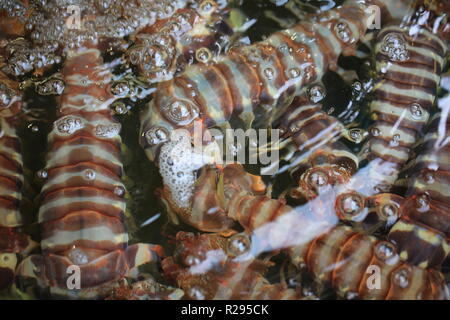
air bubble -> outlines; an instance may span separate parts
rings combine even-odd
[[[399,142],[401,137],[399,134],[394,134],[392,137],[391,141],[390,142],[390,146],[395,147],[399,146]]]
[[[162,127],[154,127],[144,132],[144,136],[148,144],[152,146],[165,142],[168,140],[170,135],[168,130],[166,128]]]
[[[317,170],[309,174],[308,181],[311,186],[319,187],[323,187],[327,185],[328,183],[328,176],[325,172]]]
[[[124,196],[126,191],[124,187],[122,186],[116,186],[114,189],[114,194],[115,194],[120,197],[123,197]]]
[[[109,124],[105,125],[101,124],[96,125],[95,130],[95,135],[99,137],[106,138],[113,138],[119,135],[121,129],[121,125],[117,123],[113,123],[115,124]]]
[[[6,93],[2,92],[0,92],[0,106],[3,108],[5,108],[9,106],[12,100],[11,96]]]
[[[127,113],[128,113],[128,108],[125,103],[121,102],[116,102],[118,103],[114,103],[111,107],[114,113],[118,115],[123,115]]]
[[[288,45],[284,44],[281,45],[277,48],[281,51],[286,51],[284,52],[289,51],[290,51],[290,49]]]
[[[396,255],[396,247],[392,243],[385,241],[381,241],[383,242],[378,243],[376,247],[375,248],[375,253],[378,258],[383,261],[385,261],[391,258],[395,255]]]
[[[398,61],[403,62],[409,60],[409,54],[407,49],[406,42],[401,34],[393,33],[389,33],[391,34],[386,35],[382,42],[381,52],[387,55],[393,61]]]
[[[349,194],[344,194],[340,199],[338,204],[340,209],[344,214],[349,215],[355,215],[359,213],[364,207],[364,199],[360,195],[352,193],[347,193]]]
[[[232,237],[228,240],[227,251],[228,254],[232,256],[239,256],[246,253],[250,250],[251,246],[251,244],[250,240],[248,236],[244,234],[237,234]]]
[[[313,103],[320,103],[324,99],[326,95],[326,91],[324,87],[320,85],[314,85],[309,89],[308,94],[309,100]]]
[[[9,107],[9,106],[11,103],[15,94],[14,93],[11,89],[8,88],[5,84],[0,82],[0,107],[5,108]]]
[[[174,6],[170,5],[171,4],[166,4],[164,7],[164,11],[167,16],[171,16],[175,11],[175,10]]]
[[[105,10],[109,8],[111,5],[111,1],[113,0],[95,0],[97,8],[101,10]]]
[[[144,45],[137,46],[130,49],[127,55],[130,63],[137,66],[142,75],[152,78],[155,77],[162,77],[168,73],[173,62],[171,57],[174,57],[174,48],[164,36],[157,36],[159,37],[145,38],[142,39]]]
[[[418,104],[416,103],[410,106],[409,110],[413,118],[413,119],[418,120],[422,119],[424,114],[423,108]]]
[[[396,217],[398,213],[398,207],[392,204],[385,204],[387,205],[383,205],[381,209],[382,215],[387,218],[389,218]]]
[[[180,32],[181,30],[182,29],[180,24],[175,22],[171,23],[166,27],[166,32],[168,32],[170,34],[176,34]]]
[[[275,72],[273,68],[266,68],[265,70],[264,68],[264,72],[263,70],[265,76],[268,80],[272,80],[274,77]]]
[[[48,176],[48,172],[44,169],[40,169],[42,170],[38,170],[36,174],[39,179],[46,179]]]
[[[366,132],[364,129],[358,128],[353,128],[355,129],[351,129],[348,131],[348,135],[349,139],[355,143],[361,143],[365,136]]]
[[[427,172],[425,175],[425,181],[429,184],[433,184],[435,181],[435,177],[433,172]]]
[[[406,268],[403,268],[395,272],[393,279],[394,279],[394,283],[402,288],[406,288],[409,286],[410,270]]]
[[[123,81],[114,84],[111,89],[111,93],[116,96],[121,98],[125,97],[129,94],[131,90],[129,85],[127,82],[123,82]]]
[[[207,14],[211,12],[215,7],[215,5],[212,1],[206,0],[204,1],[202,1],[199,7],[201,13],[203,14]]]
[[[162,109],[167,119],[174,123],[178,125],[186,125],[190,124],[193,120],[199,116],[198,110],[191,104],[187,102],[180,101],[176,101],[168,105],[169,106]]]
[[[416,199],[417,208],[422,211],[426,211],[429,210],[430,202],[429,197],[425,194],[421,194],[423,195],[419,195]]]
[[[95,170],[94,172],[92,169],[87,169],[83,171],[83,175],[86,180],[94,180],[96,176]]]
[[[70,116],[70,115],[61,118],[55,121],[54,126],[60,134],[72,134],[77,131],[83,128],[84,128],[84,120],[81,118],[74,116]]]
[[[32,133],[38,133],[39,131],[39,126],[35,124],[31,123],[33,124],[29,124],[28,127],[28,129],[30,129]]]
[[[378,127],[373,127],[370,131],[372,135],[372,136],[376,137],[380,136],[381,133],[380,129],[376,128]]]
[[[299,69],[297,68],[293,68],[289,70],[289,74],[291,78],[297,78],[299,77],[301,73]]]
[[[362,91],[363,87],[363,84],[359,81],[355,81],[352,85],[352,89],[357,92],[358,92]]]
[[[211,52],[208,48],[204,47],[203,48],[199,48],[196,52],[195,56],[197,61],[203,63],[207,63],[211,60],[212,56]]]
[[[63,92],[65,88],[65,83],[60,79],[51,79],[39,84],[36,88],[37,93],[41,95],[61,95]]]
[[[134,65],[136,65],[140,63],[142,58],[142,52],[141,48],[144,48],[141,46],[137,46],[132,48],[127,52],[127,58],[130,63]]]
[[[41,34],[39,32],[35,31],[31,33],[31,39],[32,39],[36,41],[37,41],[41,38]]]
[[[351,32],[350,28],[346,22],[339,22],[335,27],[335,31],[338,37],[344,42],[349,42],[352,40],[351,36]]]
[[[78,248],[74,248],[70,250],[67,256],[74,264],[79,265],[87,264],[89,261],[89,259],[86,253],[82,250]]]

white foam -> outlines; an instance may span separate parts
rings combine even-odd
[[[170,191],[173,203],[180,208],[189,208],[191,204],[191,199],[193,195],[195,180],[195,172],[207,164],[214,162],[212,157],[204,155],[203,153],[195,153],[191,143],[191,138],[189,132],[183,130],[179,130],[172,133],[171,140],[167,142],[162,146],[159,158],[159,163],[160,173],[163,178],[163,183]]]

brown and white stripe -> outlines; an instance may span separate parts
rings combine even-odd
[[[358,167],[358,159],[340,140],[348,131],[340,121],[322,110],[322,103],[314,101],[312,91],[317,92],[319,96],[324,96],[324,88],[316,84],[307,92],[295,98],[287,110],[285,115],[275,123],[275,127],[282,131],[282,139],[279,145],[284,155],[282,160],[289,161],[288,168],[298,187],[290,193],[292,197],[308,200],[315,198],[321,188],[342,184],[348,181]],[[284,171],[283,167],[280,171]]]
[[[450,127],[449,110],[450,103],[449,94],[438,100],[440,111],[432,117],[427,133],[418,149],[418,156],[412,160],[405,171],[408,187],[406,195],[407,199],[402,208],[400,221],[396,223],[389,233],[389,238],[399,246],[401,258],[411,263],[424,267],[430,266],[438,268],[447,257],[450,251],[449,237],[450,233],[450,194],[449,190],[450,178]],[[441,80],[443,85],[449,81],[448,75]],[[447,83],[446,90],[450,89]]]
[[[282,160],[294,162],[294,166],[299,163],[317,150],[338,140],[343,135],[345,128],[342,123],[322,110],[322,103],[311,101],[311,90],[308,91],[297,97],[293,101],[286,111],[284,116],[274,123],[274,127],[281,130],[281,135],[280,148],[291,150]],[[310,89],[326,91],[323,87],[316,85]]]
[[[120,279],[127,275],[130,270],[140,264],[154,260],[157,247],[145,244],[136,244],[128,247],[128,235],[124,221],[126,206],[124,198],[126,191],[121,179],[123,170],[120,157],[121,139],[119,134],[121,125],[113,119],[109,106],[116,99],[111,92],[110,83],[113,77],[107,65],[103,63],[101,53],[94,44],[83,48],[69,51],[61,73],[66,85],[60,100],[59,116],[48,138],[49,145],[46,170],[48,176],[41,193],[41,204],[39,212],[39,222],[42,226],[41,256],[32,256],[20,266],[23,274],[37,276],[52,293],[81,298],[100,297]],[[79,266],[81,273],[81,289],[69,289],[66,282],[69,276],[67,270],[70,265]]]
[[[0,290],[9,287],[14,280],[16,266],[20,259],[30,251],[36,244],[28,236],[17,229],[24,224],[21,210],[22,196],[22,187],[24,182],[23,171],[23,163],[21,151],[21,143],[17,133],[18,119],[17,117],[22,107],[22,99],[18,87],[18,83],[10,79],[0,71],[0,94],[2,98],[0,102]]]
[[[0,208],[1,212],[0,217],[0,226],[5,227],[16,227],[22,225],[22,218],[19,208],[22,197],[21,189],[23,184],[23,167],[22,157],[20,150],[20,142],[15,129],[10,119],[0,118],[1,131],[0,144]]]
[[[370,130],[370,136],[361,156],[369,161],[369,178],[373,193],[389,191],[397,179],[399,172],[411,155],[411,150],[418,141],[429,119],[433,106],[441,72],[444,66],[444,58],[446,50],[446,43],[426,27],[409,27],[386,27],[378,34],[377,43],[375,48],[379,81],[374,90],[375,99],[370,106],[372,117],[375,121]]]
[[[289,254],[294,265],[300,268],[306,268],[318,282],[330,284],[340,296],[350,299],[397,300],[410,300],[449,299],[444,276],[438,271],[431,269],[423,269],[401,261],[398,255],[395,245],[386,241],[381,241],[374,237],[355,232],[350,227],[338,226],[310,241],[299,241],[298,245],[289,249]],[[378,269],[380,277],[379,287],[371,287],[374,271]]]

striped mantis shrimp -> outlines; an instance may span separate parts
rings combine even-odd
[[[22,194],[22,187],[24,183],[23,170],[23,165],[20,140],[17,134],[17,118],[22,108],[22,101],[21,94],[18,89],[18,83],[8,78],[4,73],[0,72],[0,131],[1,129],[0,144],[0,225],[0,290],[9,287],[14,281],[16,268],[21,256],[28,254],[36,245],[29,236],[21,232],[20,228],[23,224],[23,218],[21,210]]]
[[[363,151],[363,158],[367,160],[373,169],[369,170],[370,176],[369,180],[375,191],[388,191],[395,182],[401,169],[410,157],[411,149],[418,140],[418,138],[429,118],[434,102],[441,72],[444,66],[444,57],[448,45],[435,33],[425,26],[417,26],[414,33],[409,32],[410,27],[400,27],[392,26],[381,30],[377,37],[377,43],[375,49],[377,71],[380,79],[374,90],[375,99],[370,106],[370,110],[375,121],[370,130],[369,139]]]
[[[109,106],[116,98],[111,92],[110,82],[112,75],[102,60],[100,50],[94,45],[86,44],[86,47],[69,50],[62,71],[63,79],[66,85],[60,100],[59,116],[48,138],[49,144],[46,169],[47,178],[41,191],[41,203],[38,222],[42,225],[41,255],[32,255],[21,264],[19,270],[23,276],[37,277],[42,287],[49,287],[52,294],[73,297],[92,298],[104,296],[118,281],[132,272],[134,268],[145,263],[156,261],[161,249],[157,246],[146,244],[128,245],[128,236],[124,222],[125,204],[124,196],[126,191],[121,179],[123,169],[120,159],[120,125],[113,119]],[[79,271],[80,286],[74,289],[69,287],[68,282],[73,266]]]
[[[447,194],[448,186],[449,123],[448,114],[449,98],[448,94],[438,100],[439,112],[433,116],[428,127],[428,131],[420,145],[417,157],[412,160],[405,171],[407,176],[405,181],[407,189],[405,202],[401,208],[400,219],[389,232],[389,239],[398,245],[401,259],[422,267],[439,267],[449,254],[449,242],[448,229],[450,218],[449,198]],[[448,85],[449,77],[447,73],[441,80],[442,86],[446,91],[450,89]]]
[[[293,263],[299,267],[306,267],[318,281],[329,283],[336,290],[339,295],[349,299],[366,299],[407,300],[448,299],[448,292],[443,275],[434,269],[423,269],[401,261],[397,252],[395,245],[390,242],[382,241],[374,237],[355,232],[349,227],[337,226],[310,241],[302,242],[288,250]],[[379,279],[370,278],[374,274],[374,269]]]
[[[8,77],[4,72],[0,71],[0,290],[9,288],[15,280],[17,266],[21,259],[27,255],[36,247],[36,243],[26,234],[21,229],[24,223],[22,208],[23,197],[22,188],[24,184],[23,165],[21,150],[21,142],[17,132],[18,124],[24,108],[19,83],[12,77]],[[0,69],[4,68],[3,53],[11,39],[24,35],[24,23],[18,19],[10,19],[6,11],[1,8],[0,13],[2,21],[0,25]],[[22,6],[17,14],[21,17],[26,14],[26,7]]]

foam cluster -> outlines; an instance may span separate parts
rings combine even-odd
[[[196,153],[191,144],[191,137],[187,131],[182,130],[179,132],[174,132],[171,137],[171,140],[165,143],[161,148],[159,159],[159,163],[160,173],[163,179],[164,186],[170,190],[172,200],[173,204],[180,208],[189,208],[191,204],[191,200],[193,195],[196,178],[195,172],[207,164],[213,162],[212,158],[203,154]]]
[[[26,13],[26,8],[20,1],[14,0],[3,0],[1,1],[0,2],[0,10],[6,10],[7,15],[10,17],[17,17],[22,20]]]
[[[140,0],[131,1],[117,0],[41,0],[37,8],[30,17],[27,29],[31,31],[31,36],[35,43],[54,41],[69,47],[77,47],[87,41],[91,41],[102,38],[122,38],[145,26],[153,24],[158,20],[168,18],[177,10],[186,6],[189,0],[160,0],[156,1]]]
[[[61,62],[61,57],[54,53],[58,46],[58,44],[54,42],[48,42],[40,46],[32,47],[30,42],[22,38],[19,38],[10,42],[6,47],[6,51],[8,59],[8,63],[1,70],[8,74],[15,76],[20,76],[39,68],[44,68]]]
[[[121,39],[161,20],[170,17],[178,10],[196,2],[192,0],[136,0],[132,1],[118,0],[38,0],[26,7],[18,1],[7,0],[0,3],[0,9],[6,10],[9,17],[19,16],[23,21],[29,41],[21,39],[13,44],[14,48],[8,58],[8,63],[4,71],[10,75],[19,76],[24,75],[33,70],[50,66],[58,63],[62,60],[56,53],[58,49],[74,49],[89,43],[95,43],[99,40],[108,40]]]

